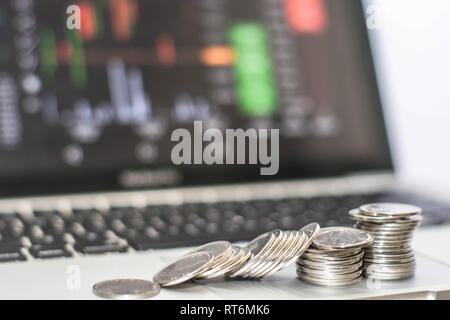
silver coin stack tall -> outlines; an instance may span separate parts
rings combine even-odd
[[[405,204],[393,203],[373,203],[363,205],[349,212],[351,219],[356,220],[355,227],[361,230],[371,233],[374,238],[373,244],[366,248],[363,267],[365,276],[382,280],[391,280],[407,278],[414,275],[416,265],[414,252],[411,246],[411,242],[414,232],[418,227],[422,221],[421,210],[419,207]]]
[[[361,281],[363,269],[362,271],[364,253],[363,248],[371,243],[373,238],[370,234],[353,228],[341,227],[333,227],[321,229],[309,248],[305,252],[297,261],[297,274],[300,279],[313,284],[329,286],[337,286],[350,285]]]

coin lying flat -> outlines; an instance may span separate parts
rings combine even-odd
[[[301,267],[317,270],[321,270],[333,272],[334,271],[338,272],[342,271],[346,271],[351,272],[356,271],[362,267],[363,263],[362,259],[356,262],[351,264],[341,265],[330,265],[325,263],[321,263],[304,259],[302,259],[298,262],[298,266]]]
[[[362,211],[356,208],[349,211],[349,215],[350,215],[352,219],[359,221],[379,224],[382,223],[392,223],[409,225],[415,223],[422,221],[423,217],[419,214],[410,216],[399,217],[395,216],[373,216],[364,214]]]
[[[157,273],[153,278],[153,281],[160,284],[162,286],[170,286],[178,284],[193,279],[203,271],[208,268],[210,264],[213,259],[213,255],[208,252],[196,252],[184,256],[178,260],[170,264]]]
[[[313,248],[314,247],[309,247],[305,253],[312,254],[316,254],[322,256],[327,256],[331,258],[345,258],[351,256],[352,256],[361,252],[362,248],[357,248],[341,250],[321,250]]]
[[[310,277],[326,280],[352,280],[356,278],[361,276],[363,271],[362,269],[354,270],[356,271],[344,272],[337,273],[333,272],[328,272],[320,270],[320,271],[315,270],[302,267],[299,267],[297,270],[303,274]]]
[[[361,252],[352,256],[351,256],[344,258],[340,257],[336,258],[332,256],[326,255],[313,254],[306,252],[304,253],[303,257],[309,261],[313,262],[314,261],[321,263],[325,263],[331,265],[337,264],[338,265],[343,265],[355,263],[361,260],[364,256],[365,252],[361,250]]]
[[[367,215],[376,216],[386,216],[405,217],[420,214],[422,210],[419,207],[407,204],[397,203],[369,203],[371,204],[366,204],[359,207],[359,209]]]
[[[316,248],[328,250],[339,249],[344,249],[364,247],[370,244],[373,240],[372,234],[354,228],[342,227],[331,227],[329,228],[325,228],[320,230],[317,236],[314,240],[313,243]]]
[[[346,280],[339,280],[323,279],[309,276],[298,272],[298,277],[303,280],[309,283],[318,285],[327,286],[345,286],[355,284],[360,282],[362,278],[360,275],[356,275],[354,279]]]
[[[113,280],[109,280],[96,283],[93,287],[93,293],[98,296],[103,298],[114,299],[142,299],[151,297],[156,295],[160,293],[160,285],[151,281],[135,279],[117,279]]]

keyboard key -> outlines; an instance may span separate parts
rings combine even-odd
[[[83,254],[97,254],[113,252],[123,252],[127,251],[127,246],[114,239],[101,238],[90,241],[85,240],[85,241],[80,240],[75,242],[74,249]]]
[[[32,245],[29,251],[32,256],[38,259],[45,259],[63,257],[69,257],[73,255],[66,249],[66,244],[64,243],[54,243],[52,244],[40,244]]]
[[[11,241],[13,242],[0,242],[0,262],[18,261],[22,261],[26,260],[25,256],[22,254],[21,250],[21,246],[20,242],[16,241]]]

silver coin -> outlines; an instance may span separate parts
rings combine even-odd
[[[151,297],[156,295],[160,293],[160,285],[151,281],[136,279],[117,279],[113,280],[109,280],[96,283],[93,287],[93,293],[98,296],[103,298],[114,299],[142,299]]]
[[[376,273],[370,274],[364,273],[364,276],[368,278],[376,279],[381,280],[396,280],[408,278],[414,276],[415,272],[413,269],[412,271],[408,271],[403,273]]]
[[[370,249],[366,250],[366,254],[368,255],[375,254],[401,254],[409,252],[408,247],[400,248],[381,248],[371,247]]]
[[[289,248],[296,243],[298,235],[296,231],[286,231],[285,236],[277,248],[274,249],[272,254],[265,259],[265,263],[260,265],[258,268],[253,269],[251,277],[256,278],[261,278],[266,274],[267,270],[272,268],[278,264],[284,259],[289,252]]]
[[[408,242],[412,240],[413,236],[414,235],[402,236],[384,236],[376,235],[378,236],[373,235],[374,239],[374,242],[379,242],[383,241],[390,242]]]
[[[336,275],[336,276],[340,275],[353,274],[361,270],[363,270],[362,265],[358,268],[338,269],[328,270],[330,269],[317,269],[308,267],[308,266],[297,263],[296,266],[297,270],[306,272],[312,275],[315,274],[320,275],[320,274],[332,276],[332,275]]]
[[[285,245],[291,241],[293,237],[293,233],[289,232],[281,231],[278,235],[276,241],[272,247],[268,250],[266,254],[262,255],[258,258],[252,258],[258,262],[254,264],[247,272],[242,275],[242,277],[247,278],[258,278],[257,274],[262,270],[268,267],[274,263],[285,253],[284,248],[285,250]]]
[[[250,256],[249,252],[245,249],[237,246],[232,246],[232,250],[233,252],[229,259],[221,264],[200,274],[196,279],[212,279],[224,275],[229,272],[233,270],[240,264],[247,260]]]
[[[410,221],[418,221],[423,219],[421,215],[416,215],[404,217],[400,218],[395,216],[373,216],[362,214],[359,209],[353,209],[349,211],[349,213],[350,217],[354,220],[366,222],[379,223],[387,223],[385,222],[394,223],[392,222],[399,223],[403,223],[407,224],[412,222]]]
[[[379,222],[375,223],[362,221],[356,221],[356,226],[358,227],[362,227],[375,231],[397,232],[415,230],[420,225],[420,221],[408,222],[403,222],[399,223],[393,222],[386,222],[388,223]],[[423,217],[421,216],[412,216],[415,217]]]
[[[255,272],[269,263],[274,256],[280,249],[284,243],[290,233],[286,232],[277,229],[272,232],[275,238],[274,242],[258,255],[251,257],[252,263],[245,272],[240,275],[241,278],[255,278]]]
[[[170,264],[161,270],[153,277],[153,281],[160,284],[162,286],[170,286],[174,285],[190,280],[194,278],[209,267],[211,262],[213,259],[213,255],[208,252],[196,252],[184,256],[178,260]]]
[[[373,248],[380,249],[388,250],[391,249],[406,249],[411,247],[411,246],[410,242],[403,242],[403,241],[396,243],[391,243],[387,241],[374,241],[372,245],[371,244],[370,249],[375,249]]]
[[[298,267],[298,272],[307,276],[313,277],[318,279],[329,280],[342,280],[340,281],[348,280],[346,281],[351,280],[361,276],[364,270],[360,269],[359,269],[355,271],[347,273],[337,273],[331,272],[319,271],[312,269]]]
[[[300,231],[293,231],[295,238],[289,246],[289,243],[286,249],[286,254],[282,257],[275,263],[267,269],[264,272],[261,276],[265,277],[270,275],[288,266],[297,260],[298,256],[299,256],[303,246],[308,239],[304,232]]]
[[[373,235],[384,235],[399,236],[413,234],[416,229],[416,228],[401,229],[395,230],[390,229],[386,228],[381,228],[381,227],[377,229],[375,228],[365,226],[367,225],[359,224],[355,224],[355,226],[354,227],[371,233]]]
[[[306,267],[310,269],[314,269],[332,272],[335,271],[337,272],[342,271],[347,271],[347,273],[353,272],[357,270],[363,266],[363,262],[362,260],[350,265],[329,265],[321,263],[317,263],[310,261],[302,259],[301,259],[297,262],[298,266]]]
[[[227,272],[223,275],[228,278],[233,278],[232,275],[233,274],[238,270],[248,263],[251,257],[251,252],[245,248],[241,248],[241,250],[243,253],[242,257],[228,270],[226,271]]]
[[[236,246],[232,246],[231,249],[231,254],[227,256],[227,259],[225,259],[219,263],[211,265],[210,267],[196,276],[196,279],[208,278],[208,279],[217,277],[222,273],[220,272],[230,264],[233,263],[240,258],[241,252],[240,248]]]
[[[414,257],[414,252],[411,250],[400,253],[380,253],[366,252],[364,256],[364,258],[369,258],[374,259],[378,258],[385,259],[400,259]]]
[[[416,269],[416,265],[411,263],[409,267],[397,265],[380,265],[370,264],[368,265],[364,265],[363,268],[364,272],[369,275],[372,274],[389,274],[404,273],[411,272]]]
[[[251,257],[247,262],[234,272],[228,275],[231,278],[239,277],[246,272],[256,264],[259,263],[258,259],[262,256],[267,253],[267,249],[272,247],[275,241],[281,232],[281,230],[273,230],[275,231],[265,233],[259,236],[246,245],[245,248],[251,253]]]
[[[307,225],[298,230],[304,232],[308,238],[308,241],[306,245],[309,247],[317,236],[320,230],[320,225],[317,223],[311,223]]]
[[[387,263],[379,264],[369,263],[365,263],[364,268],[368,268],[369,266],[374,270],[379,270],[381,271],[390,269],[394,270],[410,268],[415,267],[416,264],[414,260],[410,262],[404,263]]]
[[[226,241],[214,241],[216,242],[211,242],[203,245],[187,253],[188,254],[199,252],[208,252],[212,254],[213,256],[213,260],[211,264],[219,264],[225,261],[229,258],[229,256],[231,253],[231,246],[230,242]]]
[[[367,215],[376,216],[386,216],[405,217],[419,214],[423,211],[419,207],[407,204],[397,203],[390,203],[384,202],[386,203],[372,203],[363,205],[359,207],[360,211]]]
[[[352,256],[361,252],[362,252],[362,248],[349,249],[337,250],[321,250],[309,247],[305,252],[305,253],[316,254],[323,256],[327,256],[337,258],[343,258],[347,257]]]
[[[386,275],[391,274],[400,274],[409,273],[415,271],[416,267],[416,265],[412,265],[408,267],[398,267],[394,268],[394,267],[379,266],[371,264],[369,265],[364,265],[363,267],[364,273],[369,275],[374,274]]]
[[[315,261],[321,263],[329,264],[331,265],[335,264],[342,265],[351,264],[355,263],[359,261],[364,257],[365,253],[361,251],[360,253],[349,257],[343,258],[337,258],[333,257],[331,258],[328,256],[324,256],[313,254],[304,253],[302,257],[303,260]]]
[[[327,286],[345,286],[355,284],[360,282],[362,278],[361,276],[357,277],[354,279],[346,281],[336,280],[327,280],[319,279],[305,275],[300,273],[300,275],[298,272],[298,277],[302,280],[309,283],[318,285]]]
[[[364,247],[371,244],[373,240],[373,236],[369,233],[362,231],[358,229],[346,227],[332,227],[328,228],[320,229],[319,233],[313,242],[315,248],[323,249],[327,250],[357,248]]]
[[[290,254],[290,257],[288,256],[287,260],[283,261],[282,262],[277,270],[280,270],[285,268],[293,263],[308,249],[311,244],[310,240],[311,238],[305,234],[305,232],[300,230],[298,233],[300,236],[300,238],[298,242],[293,248],[292,254]]]
[[[405,240],[399,239],[401,240],[395,240],[375,239],[373,242],[373,246],[379,246],[377,247],[383,246],[381,247],[388,246],[395,246],[400,245],[405,246],[409,246],[409,245],[411,241],[409,240]]]

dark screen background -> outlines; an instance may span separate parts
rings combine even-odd
[[[142,172],[159,177],[136,187],[158,187],[337,175],[351,171],[390,168],[390,159],[360,1],[278,0],[114,0],[82,1],[40,0],[36,1],[3,1],[0,5],[0,195],[101,190],[124,188],[122,172]],[[204,165],[174,166],[170,159],[172,130],[182,127],[192,130],[193,120],[202,120],[205,126],[221,128],[280,128],[280,170],[276,176],[259,176],[259,165]],[[67,6],[77,4],[81,9],[81,30],[69,30],[66,23],[68,17]],[[239,64],[238,59],[246,54],[256,55],[251,67]],[[249,83],[261,83],[268,86],[258,92]],[[265,37],[252,36],[252,31]]]

